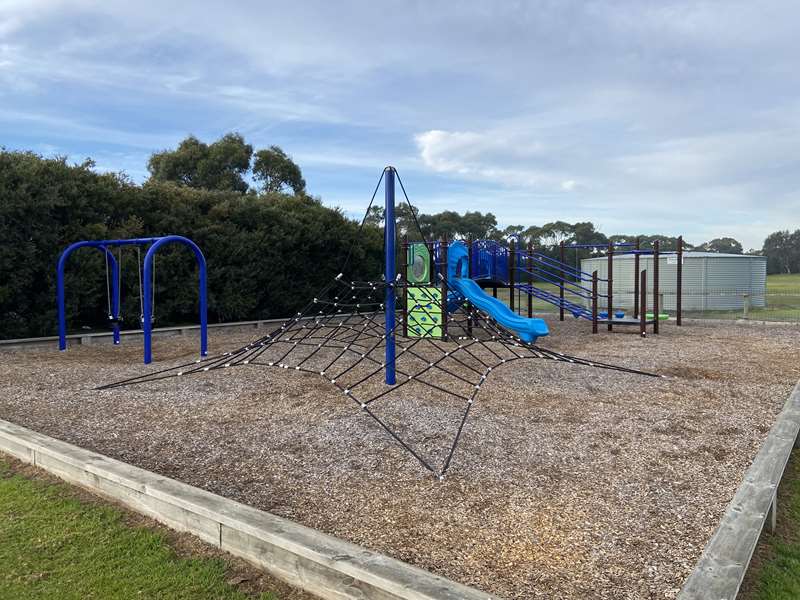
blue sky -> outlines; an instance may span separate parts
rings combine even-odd
[[[302,166],[310,192],[354,215],[362,212],[383,165],[397,166],[414,203],[427,213],[448,209],[493,211],[502,225],[591,220],[606,233],[684,233],[692,243],[731,234],[748,247],[760,247],[765,235],[777,229],[800,227],[800,38],[800,7],[792,1],[725,2],[412,2],[151,2],[0,0],[0,146],[95,159],[100,170],[123,170],[138,182],[146,178],[146,161],[151,152],[174,146],[190,132],[209,142],[229,131],[240,131],[256,148],[278,143]]]

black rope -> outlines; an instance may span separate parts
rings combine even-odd
[[[395,174],[399,183],[405,199],[411,213],[414,221],[422,239],[427,245],[428,241],[420,225],[415,211],[413,206],[410,201],[398,172],[395,170]]]
[[[441,339],[430,337],[399,338],[396,359],[397,384],[364,395],[358,392],[385,370],[385,362],[375,354],[384,348],[386,335],[381,304],[376,299],[387,286],[387,282],[345,281],[339,276],[322,290],[326,293],[309,302],[304,309],[269,333],[248,344],[230,352],[101,386],[97,389],[108,389],[249,364],[284,368],[321,375],[352,400],[427,470],[441,479],[449,469],[480,389],[492,371],[505,364],[522,359],[542,359],[647,376],[660,376],[653,373],[567,355],[522,342],[517,336],[501,327],[487,314],[476,309],[470,317],[460,309],[450,318],[447,338]],[[424,456],[369,407],[379,400],[414,382],[465,403],[452,441],[448,445],[441,468],[435,469],[430,459]],[[447,309],[447,298],[433,298],[420,310],[431,318]],[[391,287],[400,295],[412,284],[401,279]],[[472,318],[474,335],[467,337],[464,326],[465,318]],[[394,334],[402,330],[404,320],[402,316],[396,319]],[[445,384],[436,378],[441,376],[449,378]],[[360,373],[367,362],[373,366]],[[273,348],[275,356],[265,356]],[[333,357],[327,354],[326,350],[333,350]]]
[[[353,240],[351,244],[345,259],[342,264],[339,270],[340,273],[344,273],[346,268],[349,263],[355,244],[361,240],[361,233],[365,224],[379,188],[384,177],[385,171],[382,171],[373,193],[366,211],[362,219],[356,236]]]
[[[409,454],[437,477],[442,478],[450,467],[480,389],[492,371],[503,365],[519,360],[532,359],[548,360],[639,375],[661,377],[657,374],[567,355],[524,342],[517,335],[501,326],[490,315],[474,308],[469,312],[461,306],[448,319],[448,326],[443,337],[413,334],[404,338],[401,334],[411,318],[408,313],[395,319],[394,331],[386,332],[383,295],[389,287],[399,300],[409,287],[417,287],[400,276],[393,282],[345,281],[343,277],[384,177],[382,172],[360,226],[337,276],[298,312],[265,335],[233,351],[102,385],[95,389],[103,390],[246,365],[284,368],[322,376],[352,401]],[[441,468],[435,468],[431,459],[426,457],[371,408],[376,401],[387,397],[413,383],[465,402],[452,440],[446,447]],[[387,336],[398,333],[395,369],[398,379],[397,384],[376,390],[369,387],[386,368],[383,352]],[[448,308],[448,297],[442,295],[414,308],[433,324],[427,332],[433,331]],[[398,173],[397,179],[422,240],[428,243]],[[447,284],[446,268],[438,276]],[[141,263],[139,259],[141,301]]]

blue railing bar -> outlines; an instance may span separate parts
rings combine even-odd
[[[534,260],[544,263],[553,263],[547,266],[551,268],[557,268],[561,271],[565,271],[574,276],[576,276],[583,281],[591,281],[592,273],[584,272],[567,264],[539,253],[534,252],[532,255],[525,254],[522,256],[530,257]],[[597,279],[600,281],[608,281],[605,279]],[[584,275],[587,279],[582,279]]]
[[[549,273],[538,271],[540,277],[564,290],[566,292],[568,292],[584,298],[591,299],[591,292],[580,286],[572,282],[569,282],[565,280],[561,280],[552,276],[554,278],[547,277]],[[580,293],[570,288],[564,286],[561,282],[574,286],[583,293]],[[536,275],[536,272],[524,271],[532,275]]]
[[[653,255],[655,251],[651,250],[632,250],[630,251],[620,252],[614,254],[619,256],[624,255],[632,255],[636,254],[645,255]],[[670,255],[677,255],[677,251],[664,251],[666,252],[659,251],[659,256]]]
[[[562,301],[559,297],[546,291],[524,283],[522,287],[526,292],[533,296],[557,306],[562,306],[574,314],[584,318],[590,318],[590,311],[586,308],[582,306],[566,300]]]
[[[596,248],[606,248],[610,245],[607,242],[602,244],[572,244],[563,246],[566,248],[578,249],[583,248],[587,249]],[[611,246],[612,248],[621,247],[633,247],[637,244],[629,242],[622,243],[612,243]]]
[[[565,273],[568,275],[572,276],[574,275],[578,281],[591,282],[592,280],[591,276],[583,276],[587,274],[581,272],[574,273]],[[550,265],[546,264],[541,264],[545,268],[552,269],[561,271],[561,269],[557,266]],[[607,282],[607,279],[598,277],[598,282]],[[519,266],[518,269],[524,270],[525,269]]]

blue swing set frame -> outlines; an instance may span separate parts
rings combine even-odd
[[[110,248],[125,246],[149,247],[145,255],[142,282],[142,326],[144,341],[144,364],[152,363],[152,289],[153,263],[155,254],[162,246],[172,243],[184,244],[192,249],[198,265],[199,273],[200,352],[201,356],[208,356],[207,321],[207,270],[205,257],[199,247],[190,239],[176,234],[158,237],[106,240],[89,240],[76,242],[67,247],[59,257],[57,268],[57,291],[59,350],[63,351],[67,350],[66,327],[65,292],[64,274],[67,261],[73,252],[84,247],[95,248],[101,251],[110,266],[111,280],[110,301],[113,342],[117,346],[120,342],[120,291],[118,282],[120,265]]]

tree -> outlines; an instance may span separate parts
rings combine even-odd
[[[506,227],[502,230],[495,230],[496,237],[500,240],[506,240],[510,238],[514,238],[522,242],[524,241],[523,234],[525,228],[521,225],[511,225]]]
[[[767,258],[767,272],[771,274],[784,273],[800,272],[800,228],[791,234],[788,230],[774,232],[767,237],[764,242],[762,252]]]
[[[638,235],[615,235],[609,236],[608,240],[615,243],[623,241],[634,242],[638,237],[641,249],[652,249],[656,240],[659,241],[659,251],[676,251],[678,244],[678,237],[674,237],[661,234],[646,235],[640,234]],[[684,239],[683,247],[684,251],[695,250],[694,246],[688,243]]]
[[[496,230],[497,222],[495,215],[489,212],[484,214],[478,211],[466,212],[463,217],[460,228],[456,233],[464,238],[480,239],[483,238],[491,238]]]
[[[702,244],[696,249],[707,252],[725,253],[734,254],[743,254],[743,248],[740,242],[733,238],[729,237],[722,238],[716,238]]]
[[[540,230],[539,235],[539,241],[540,245],[551,246],[558,246],[562,241],[567,242],[573,234],[574,230],[573,226],[568,223],[561,221],[557,221],[543,225]]]
[[[253,178],[261,184],[261,190],[267,193],[282,192],[290,188],[296,196],[304,193],[306,183],[302,176],[301,168],[279,147],[274,145],[267,149],[256,152],[253,167]]]
[[[492,213],[482,213],[478,211],[466,212],[462,215],[454,211],[445,211],[431,215],[424,214],[419,216],[420,225],[427,236],[434,239],[446,237],[450,239],[457,238],[471,238],[476,239],[491,238],[495,236],[497,223],[496,218]]]
[[[214,143],[208,145],[191,135],[182,141],[176,150],[166,150],[152,154],[148,162],[148,169],[151,175],[150,181],[159,182],[171,182],[190,187],[221,191],[245,192],[248,188],[245,176],[249,170],[253,149],[251,145],[246,144],[242,136],[236,133],[228,133]]]
[[[419,211],[417,207],[410,206],[404,202],[395,206],[395,211],[396,231],[399,238],[407,235],[410,241],[418,241],[422,239],[421,233],[423,233],[417,225],[417,221],[415,217],[419,218]],[[383,228],[385,210],[383,206],[372,205],[369,210],[365,220],[365,225],[377,228]]]

